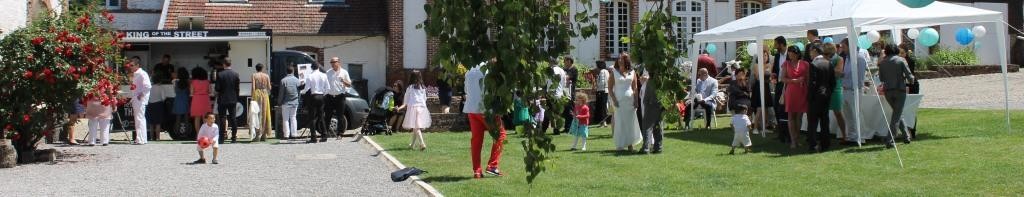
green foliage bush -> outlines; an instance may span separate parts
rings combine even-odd
[[[973,65],[978,64],[978,60],[976,55],[973,49],[969,48],[956,49],[946,48],[942,48],[937,51],[928,57],[923,59],[922,64],[929,66],[948,65]]]

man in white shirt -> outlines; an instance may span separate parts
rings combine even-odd
[[[327,94],[325,106],[325,122],[329,122],[330,118],[335,117],[339,119],[344,118],[344,112],[347,108],[346,98],[345,94],[351,86],[351,82],[348,71],[341,66],[340,59],[339,57],[332,57],[330,63],[332,67],[327,71],[326,76],[328,81],[329,87]],[[340,139],[345,131],[345,128],[338,128],[337,138]]]
[[[711,116],[715,109],[715,97],[718,91],[718,82],[715,78],[710,78],[707,70],[702,68],[703,69],[698,70],[698,78],[695,85],[695,91],[692,92],[693,96],[692,104],[687,104],[687,113],[684,117],[685,124],[689,127],[689,123],[692,118],[692,113],[695,105],[701,106],[705,111],[705,116]],[[705,128],[710,129],[712,119],[715,117],[706,117],[705,120],[706,124]]]
[[[130,61],[126,66],[127,70],[132,73],[132,83],[131,87],[132,97],[132,107],[135,123],[136,135],[133,144],[142,145],[148,143],[146,118],[145,116],[146,106],[148,103],[152,86],[148,73],[141,69],[139,64],[137,62],[137,57],[133,57],[133,61]]]
[[[320,131],[321,138],[320,142],[326,142],[326,132],[327,127],[325,122],[324,109],[326,94],[329,88],[329,83],[327,75],[320,71],[316,65],[313,65],[313,71],[304,79],[305,87],[301,92],[304,94],[309,93],[311,98],[307,109],[310,113],[312,121],[310,125],[311,132],[310,133],[310,139],[307,143],[316,143],[317,141],[316,133]]]
[[[553,97],[548,98],[547,103],[547,108],[552,111],[551,115],[546,115],[541,126],[541,131],[546,131],[549,125],[555,124],[552,127],[554,135],[560,135],[562,124],[557,124],[552,121],[552,117],[556,115],[561,115],[564,109],[556,109],[553,103],[557,100],[566,99],[571,93],[568,85],[569,81],[567,73],[560,67],[553,63],[550,68],[554,78],[559,80],[556,87],[551,87],[555,85],[552,80],[548,80],[548,88],[554,88],[553,93]],[[571,106],[571,101],[565,104]],[[563,120],[567,122],[572,120]]]
[[[485,62],[471,69],[466,73],[464,84],[466,96],[463,112],[467,114],[469,120],[471,131],[471,155],[474,178],[482,178],[482,170],[480,164],[480,152],[482,148],[483,138],[487,129],[485,121],[483,100],[484,90],[483,78],[487,75],[479,69],[488,64]],[[503,175],[498,168],[506,133],[500,117],[494,117],[497,119],[499,134],[492,145],[491,152],[491,156],[486,169],[487,173],[497,176]],[[492,58],[491,63],[493,64],[496,60]]]

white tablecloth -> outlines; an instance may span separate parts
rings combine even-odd
[[[871,139],[875,136],[889,136],[887,128],[887,118],[891,117],[892,113],[892,109],[888,104],[884,97],[880,97],[874,93],[867,95],[861,95],[860,105],[861,119],[861,137],[864,139]],[[923,98],[923,94],[908,94],[904,107],[902,118],[905,124],[910,127],[915,127],[917,119],[916,115]],[[829,112],[830,124],[830,132],[836,134],[837,138],[842,136],[837,133],[841,131],[838,127],[834,114]],[[807,131],[807,120],[805,115],[803,119],[801,128]],[[899,130],[893,130],[894,134],[898,134]],[[854,122],[850,121],[846,124],[854,124]],[[882,113],[883,109],[885,113],[883,117]]]

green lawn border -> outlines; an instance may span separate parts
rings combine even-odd
[[[378,152],[378,157],[383,156],[382,160],[385,160],[393,170],[397,170],[407,168],[398,159],[394,157],[386,151],[369,136],[361,136],[359,141],[366,145],[370,146]],[[435,188],[421,179],[419,176],[413,176],[408,179],[411,183],[419,188],[425,193],[430,196],[435,197],[441,197],[445,196],[442,194]]]

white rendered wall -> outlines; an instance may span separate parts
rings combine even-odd
[[[996,33],[1008,33],[1006,32],[996,32],[996,26],[992,23],[966,23],[964,24],[944,25],[940,26],[940,47],[958,49],[969,47],[974,48],[980,64],[993,65],[999,64],[998,43]],[[956,32],[961,28],[972,28],[977,25],[981,25],[985,27],[987,31],[986,36],[979,38],[975,38],[975,42],[968,45],[960,45],[956,40]],[[1003,20],[1006,22],[1008,9],[1006,3],[956,3],[959,5],[969,6],[977,8],[1001,12],[1003,13]],[[1012,46],[1010,40],[1015,38],[1012,34],[1007,37],[1007,47]],[[977,48],[974,44],[978,44]]]
[[[14,31],[25,26],[27,21],[27,17],[28,5],[26,1],[22,0],[0,0],[0,10],[0,31],[2,31],[2,34],[0,34],[0,38],[1,38]]]
[[[426,19],[427,14],[424,9],[425,0],[405,0],[403,8],[403,68],[420,69],[427,68],[427,37],[424,29],[416,28],[417,25],[423,23]],[[375,90],[373,87],[369,90]]]
[[[160,19],[160,13],[114,13],[115,18],[114,23],[114,28],[121,30],[156,30]]]

